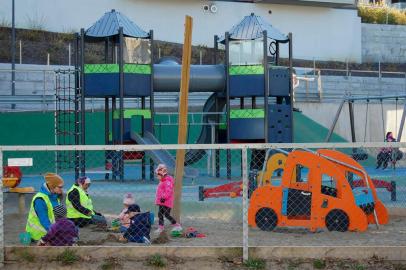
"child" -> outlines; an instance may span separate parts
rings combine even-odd
[[[75,242],[78,237],[78,230],[74,223],[70,220],[66,218],[67,210],[64,205],[58,205],[53,208],[53,210],[56,222],[52,224],[49,230],[45,236],[39,241],[38,245],[55,246],[72,246]]]
[[[119,216],[119,220],[121,225],[120,228],[120,232],[124,233],[129,227],[130,225],[130,220],[131,222],[129,215],[127,214],[128,208],[130,205],[134,205],[137,207],[136,212],[141,212],[140,208],[139,206],[135,204],[135,200],[132,194],[131,193],[127,193],[124,197],[123,202],[124,207],[122,211]]]
[[[155,233],[160,234],[164,229],[164,217],[166,217],[171,223],[173,227],[172,231],[181,231],[182,229],[181,225],[169,214],[173,206],[174,196],[174,180],[168,173],[167,168],[165,164],[159,164],[155,171],[155,173],[159,181],[160,181],[157,187],[155,204],[159,206],[158,216],[159,218],[159,226]]]
[[[129,206],[125,214],[130,218],[130,224],[127,230],[117,239],[121,242],[128,242],[126,241],[132,242],[150,244],[150,230],[151,226],[150,221],[150,213],[148,212],[144,213],[140,213],[138,205],[134,204]]]

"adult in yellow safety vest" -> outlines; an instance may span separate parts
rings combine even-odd
[[[88,189],[90,186],[91,182],[90,178],[84,176],[78,178],[75,184],[68,190],[66,198],[67,217],[74,222],[76,226],[83,227],[89,224],[107,225],[106,219],[99,213],[94,210],[92,199],[88,193]]]
[[[45,183],[41,186],[40,190],[33,198],[31,204],[27,222],[26,227],[26,232],[30,233],[32,240],[37,241],[47,234],[50,227],[55,221],[53,210],[54,207],[60,204],[64,183],[63,179],[58,175],[54,173],[48,173],[44,175]]]

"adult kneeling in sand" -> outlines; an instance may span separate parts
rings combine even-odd
[[[44,176],[45,182],[41,187],[39,192],[34,196],[32,200],[27,222],[26,227],[26,232],[30,233],[31,239],[37,241],[46,235],[52,224],[55,223],[55,218],[53,210],[54,207],[60,204],[60,199],[62,195],[63,188],[64,182],[62,178],[58,175],[53,173],[48,173]]]
[[[86,177],[79,177],[76,182],[69,190],[66,197],[67,217],[74,222],[76,226],[83,227],[89,224],[103,225],[107,225],[106,219],[101,214],[94,211],[92,200],[87,192],[91,182],[90,178]]]

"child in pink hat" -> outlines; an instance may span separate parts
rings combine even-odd
[[[155,173],[159,181],[159,183],[157,187],[156,194],[155,204],[159,206],[158,216],[159,220],[159,224],[158,229],[154,232],[161,233],[164,229],[164,217],[170,221],[173,227],[172,231],[180,231],[183,229],[180,225],[170,214],[172,207],[173,209],[174,195],[174,181],[173,177],[168,174],[167,168],[165,164],[159,164],[155,171]]]

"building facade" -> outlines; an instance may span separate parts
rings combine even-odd
[[[184,15],[191,15],[193,19],[193,44],[213,47],[213,35],[222,35],[245,16],[254,13],[263,17],[284,33],[293,32],[293,55],[295,59],[318,60],[350,61],[361,62],[361,22],[354,7],[354,0],[321,0],[317,1],[301,0],[277,0],[217,1],[195,0],[49,0],[25,0],[16,2],[16,27],[27,28],[38,25],[47,30],[59,32],[77,31],[81,28],[88,28],[107,11],[114,9],[121,12],[146,30],[154,29],[154,39],[172,42],[183,43],[183,33]],[[11,1],[0,1],[0,18],[4,21],[11,21]],[[282,57],[287,55],[287,48],[282,48]]]

